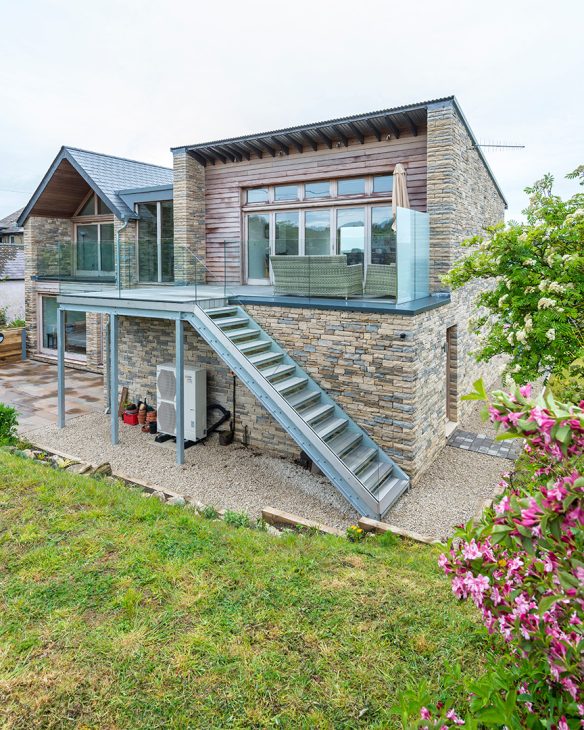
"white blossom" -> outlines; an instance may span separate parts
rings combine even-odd
[[[524,262],[524,264],[528,266],[532,266],[536,265],[536,261],[534,259],[530,258],[531,259],[526,259]]]
[[[549,298],[544,298],[546,297],[542,298],[538,301],[538,309],[545,309],[554,307],[556,304],[556,300]]]
[[[531,315],[530,316],[529,314],[525,316],[524,321],[525,323],[524,328],[526,332],[530,332],[532,330],[533,326],[533,321]]]
[[[555,330],[554,328],[550,328],[546,333],[546,338],[551,341],[553,341],[555,338]]]
[[[499,298],[498,302],[498,306],[501,307],[502,307],[504,303],[508,298],[508,294],[505,294]]]
[[[516,334],[516,338],[518,342],[526,342],[527,338],[527,335],[525,330],[521,329],[519,330],[518,330]]]

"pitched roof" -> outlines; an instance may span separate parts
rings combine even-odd
[[[6,279],[11,280],[20,280],[24,279],[25,266],[24,253],[24,246],[11,244],[0,244],[0,280]]]
[[[22,228],[17,224],[18,218],[24,209],[22,208],[16,211],[15,211],[4,218],[0,220],[0,232],[5,233],[18,233],[22,232]]]
[[[138,217],[117,193],[123,189],[172,184],[174,172],[169,168],[119,157],[63,146],[29,202],[20,215],[18,221],[22,225],[47,186],[57,169],[65,159],[93,190],[99,195],[119,219],[126,219]]]

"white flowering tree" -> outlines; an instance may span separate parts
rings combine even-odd
[[[525,383],[542,375],[581,376],[583,372],[584,338],[584,193],[579,193],[565,201],[552,193],[553,177],[548,174],[526,191],[530,197],[528,207],[524,212],[527,222],[503,224],[487,229],[487,236],[475,236],[463,243],[471,252],[455,264],[444,280],[455,289],[475,280],[491,280],[494,286],[482,291],[476,298],[477,315],[471,322],[472,329],[479,336],[480,348],[476,355],[478,360],[487,361],[497,355],[508,355],[507,371],[517,383]],[[584,186],[584,165],[566,177],[578,180]]]

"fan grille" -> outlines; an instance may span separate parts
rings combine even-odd
[[[163,369],[159,371],[157,385],[161,400],[167,400],[172,401],[175,399],[176,391],[176,382],[175,373],[171,370]]]
[[[176,411],[175,407],[172,403],[162,402],[158,406],[157,414],[158,424],[158,430],[163,433],[174,435],[176,428]]]

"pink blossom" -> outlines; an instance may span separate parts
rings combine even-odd
[[[470,543],[467,543],[463,549],[463,554],[466,560],[471,560],[482,557],[481,551],[474,538],[473,538]]]
[[[506,495],[495,505],[494,509],[497,514],[502,514],[505,512],[510,511],[510,500],[508,495]]]
[[[454,710],[455,709],[451,709],[446,713],[446,717],[450,720],[456,725],[465,725],[464,720],[461,719]]]
[[[562,716],[559,721],[558,724],[558,730],[569,730],[569,726],[568,724],[565,716]]]
[[[531,394],[532,390],[532,385],[529,383],[519,388],[520,394],[525,398],[529,398]]]
[[[421,720],[422,719],[426,720],[431,719],[431,714],[427,707],[423,706],[420,711]]]

